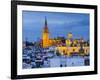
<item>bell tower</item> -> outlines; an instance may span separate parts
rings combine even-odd
[[[45,18],[45,25],[43,31],[42,37],[43,43],[43,48],[48,48],[50,46],[49,41],[49,32],[47,22],[46,16]]]

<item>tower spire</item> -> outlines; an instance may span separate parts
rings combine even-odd
[[[44,32],[47,33],[48,33],[48,30],[47,19],[45,15],[45,23]]]
[[[47,19],[45,15],[45,26],[47,26]]]
[[[50,46],[49,37],[49,33],[47,21],[47,18],[45,16],[45,20],[43,32],[43,38],[42,36],[43,42],[43,48],[48,48]]]

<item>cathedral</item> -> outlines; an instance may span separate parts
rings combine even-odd
[[[42,35],[42,43],[41,41],[42,45],[43,48],[48,48],[53,46],[57,47],[55,49],[61,53],[63,54],[61,55],[70,55],[70,54],[75,52],[78,53],[79,53],[80,49],[83,48],[85,54],[89,54],[90,50],[89,49],[89,42],[83,40],[85,39],[82,38],[78,39],[74,39],[72,38],[73,36],[71,32],[70,31],[67,35],[67,38],[62,37],[52,38],[52,39],[48,36],[50,35],[49,31],[46,16],[45,19],[45,23]]]

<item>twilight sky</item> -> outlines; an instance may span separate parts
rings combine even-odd
[[[58,37],[63,37],[67,38],[67,34],[70,32],[72,32],[74,40],[75,38],[79,38],[82,37],[86,40],[90,39],[89,38],[89,32],[90,22],[90,18],[89,14],[81,13],[64,13],[58,12],[60,13],[56,12],[43,12],[27,11],[23,11],[22,14],[23,15],[22,18],[23,22],[22,20],[23,24],[22,22],[23,30],[22,28],[23,32],[22,30],[23,37],[23,41],[25,41],[27,39],[29,41],[36,41],[42,38],[42,34],[45,23],[45,17],[47,18],[47,22],[50,36],[50,38],[54,38],[60,36]]]

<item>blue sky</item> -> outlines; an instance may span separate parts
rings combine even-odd
[[[89,38],[89,29],[90,25],[89,21],[90,23],[89,19],[90,20],[89,16],[90,18],[89,14],[81,13],[69,13],[53,12],[43,12],[27,11],[23,11],[22,13],[23,17],[22,15],[23,24],[22,22],[23,30],[22,28],[23,32],[22,30],[23,37],[23,41],[25,41],[27,39],[29,41],[36,41],[42,38],[42,34],[45,23],[45,17],[47,18],[47,22],[49,30],[50,38],[59,37],[57,36],[62,37],[63,37],[67,38],[67,34],[70,32],[72,32],[74,40],[75,38],[79,38],[82,37],[86,40],[90,39]]]

